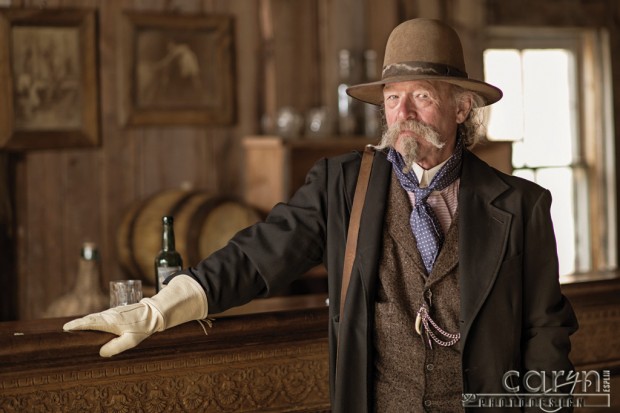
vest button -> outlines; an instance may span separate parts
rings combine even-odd
[[[424,404],[426,407],[430,407],[432,403],[430,400],[426,400],[425,399]]]
[[[426,368],[428,371],[432,371],[434,369],[434,365],[432,364],[427,364]]]

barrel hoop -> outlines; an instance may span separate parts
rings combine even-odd
[[[239,199],[232,196],[216,196],[208,199],[201,205],[197,209],[195,213],[195,217],[198,217],[200,222],[203,222],[204,218],[208,215],[209,211],[226,202],[239,202]],[[199,225],[195,225],[187,228],[188,239],[198,239],[202,229]],[[194,259],[203,259],[207,257],[198,257],[198,256]],[[197,248],[196,253],[199,254],[200,252]]]
[[[190,199],[196,195],[197,195],[203,192],[200,191],[188,191],[183,197],[179,199],[170,211],[170,215],[173,216],[177,215],[179,211],[185,204]]]

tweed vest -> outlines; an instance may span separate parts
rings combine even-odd
[[[443,347],[433,342],[431,349],[426,334],[418,335],[414,328],[417,311],[425,300],[430,308],[430,315],[437,324],[448,332],[455,333],[459,331],[460,298],[458,280],[458,217],[456,217],[446,235],[445,241],[431,273],[427,276],[415,239],[408,224],[412,208],[409,200],[394,174],[392,174],[383,237],[383,255],[380,263],[373,332],[375,407],[375,412],[462,412],[462,377],[460,343],[450,347]]]

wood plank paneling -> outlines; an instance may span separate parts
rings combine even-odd
[[[381,74],[385,48],[389,35],[395,26],[401,22],[398,12],[398,8],[396,2],[390,2],[383,0],[367,0],[367,11],[366,15],[367,27],[365,45],[366,49],[374,50],[377,54],[377,64],[376,73]]]
[[[123,2],[116,0],[102,2],[99,9],[100,28],[99,32],[100,90],[102,146],[100,150],[102,159],[101,168],[99,172],[102,184],[100,225],[102,229],[101,237],[98,241],[100,248],[102,276],[105,285],[110,280],[123,278],[116,252],[116,236],[115,229],[119,226],[122,215],[132,202],[137,199],[136,192],[138,177],[134,161],[136,154],[134,131],[126,131],[121,127],[118,110],[120,94],[118,83],[120,79],[119,66],[119,41],[120,17],[123,7]]]
[[[19,282],[20,316],[30,318],[42,311],[46,304],[47,295],[55,292],[57,285],[62,284],[63,276],[57,269],[65,268],[65,274],[68,268],[64,266],[63,260],[62,201],[59,196],[62,190],[58,183],[62,182],[62,161],[58,154],[52,153],[36,153],[25,156],[23,165],[26,169],[25,182],[20,183],[18,190],[24,190],[27,207],[25,212],[18,206],[17,210],[19,225],[19,232],[23,237],[20,244],[20,250],[25,247],[28,252],[26,260],[21,262],[28,264],[26,269],[23,265],[19,269]],[[46,267],[52,270],[46,273]]]
[[[557,0],[551,1],[523,0],[516,2],[508,2],[501,0],[485,0],[488,16],[488,25],[503,25],[507,24],[514,25],[537,26],[595,26],[604,25],[613,19],[614,12],[618,7],[616,0]]]

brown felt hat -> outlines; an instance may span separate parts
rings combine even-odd
[[[347,93],[351,96],[365,102],[379,105],[383,103],[383,86],[388,83],[418,80],[437,80],[451,83],[479,94],[485,99],[487,106],[501,99],[503,93],[499,88],[478,80],[469,79],[466,71],[461,43],[457,33],[448,25],[438,20],[419,18],[406,21],[397,26],[389,36],[386,47],[381,80],[352,86],[347,89]]]

